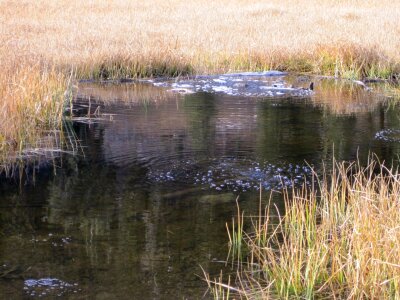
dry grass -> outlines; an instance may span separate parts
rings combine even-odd
[[[3,32],[0,37],[3,45],[10,51],[5,55],[9,58],[22,55],[38,56],[60,68],[77,68],[80,77],[109,76],[113,77],[160,74],[178,74],[182,72],[208,73],[255,69],[281,69],[333,74],[335,70],[345,76],[370,75],[387,75],[399,66],[400,58],[399,24],[400,14],[400,2],[387,0],[349,1],[326,0],[322,1],[299,1],[293,0],[260,2],[248,1],[209,1],[205,2],[191,1],[85,1],[39,1],[1,1],[0,8]]]
[[[52,148],[59,145],[60,130],[62,129],[62,117],[64,110],[64,102],[66,98],[66,94],[68,80],[61,74],[47,67],[32,63],[25,65],[22,61],[19,65],[9,64],[5,61],[0,62],[0,100],[0,173],[8,167],[10,162],[14,163],[20,159],[24,151],[40,151],[37,149]]]
[[[275,69],[357,77],[367,76],[378,77],[387,77],[399,71],[400,50],[400,2],[387,0],[349,1],[326,0],[322,1],[273,0],[268,2],[239,0],[231,1],[124,1],[120,0],[78,1],[59,0],[13,1],[1,0],[0,5],[0,74],[1,106],[0,141],[2,146],[16,142],[18,146],[28,143],[21,139],[28,128],[37,127],[36,109],[41,106],[41,111],[52,119],[44,123],[59,124],[59,111],[52,106],[46,114],[48,99],[57,97],[71,71],[79,78],[113,78],[160,75],[179,75],[189,73],[214,73],[242,70],[254,70]],[[17,120],[29,120],[27,125]],[[35,109],[27,108],[31,104]]]
[[[397,172],[388,169],[375,161],[371,161],[365,169],[357,165],[347,166],[343,163],[335,166],[330,174],[325,173],[316,190],[304,189],[285,194],[285,213],[273,219],[270,213],[274,206],[268,205],[258,218],[254,218],[251,232],[242,232],[244,249],[248,254],[248,265],[242,265],[243,269],[237,274],[236,281],[231,280],[230,287],[219,280],[210,285],[217,294],[217,298],[221,296],[221,289],[229,289],[241,297],[252,299],[281,298],[285,299],[294,298],[312,299],[316,298],[363,299],[400,299],[400,251],[398,247],[400,240],[400,181]],[[239,214],[240,219],[244,218]]]

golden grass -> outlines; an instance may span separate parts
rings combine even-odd
[[[162,75],[175,76],[190,73],[216,73],[236,71],[273,69],[345,76],[350,78],[368,76],[385,78],[399,72],[400,52],[400,30],[398,24],[400,17],[400,2],[385,0],[349,1],[325,0],[321,1],[273,0],[267,2],[239,0],[229,1],[125,1],[121,0],[77,1],[58,0],[14,1],[1,0],[0,5],[0,88],[2,97],[1,110],[0,143],[3,148],[15,139],[18,145],[27,143],[19,138],[26,135],[19,133],[38,125],[26,125],[17,120],[26,120],[30,124],[36,124],[35,110],[23,106],[47,107],[46,99],[57,97],[71,71],[79,78],[113,78]],[[57,117],[51,116],[52,120],[59,117],[59,111],[51,106],[48,115],[57,110]]]
[[[19,64],[17,65],[5,64],[3,60],[0,64],[0,83],[1,81],[0,91],[0,173],[11,162],[15,162],[20,158],[23,151],[29,148],[35,151],[39,151],[38,148],[46,148],[54,146],[54,142],[58,143],[60,134],[62,118],[66,96],[67,84],[68,80],[61,74],[49,68],[33,64]]]
[[[317,73],[331,73],[335,70],[350,77],[364,71],[379,75],[397,68],[400,60],[400,44],[399,37],[400,2],[387,0],[349,1],[326,0],[322,1],[298,1],[294,0],[261,2],[247,1],[127,1],[118,0],[112,1],[37,1],[1,1],[0,8],[3,29],[1,41],[10,52],[6,56],[32,55],[41,57],[59,67],[78,69],[80,77],[103,76],[144,75],[172,73],[187,72],[209,73],[255,69],[284,69],[296,71],[311,71]]]
[[[210,286],[220,299],[228,289],[243,298],[254,299],[281,298],[300,298],[311,299],[315,298],[380,299],[398,299],[400,295],[400,251],[398,246],[400,242],[400,180],[397,173],[372,160],[365,169],[357,165],[336,164],[329,176],[326,172],[315,189],[306,189],[285,193],[285,212],[272,219],[270,211],[275,208],[269,204],[259,217],[253,219],[251,231],[239,233],[243,236],[244,252],[248,253],[248,264],[243,264],[235,280],[230,279],[230,285],[224,284],[221,278],[213,283],[207,278]],[[243,213],[239,213],[239,218],[243,219]]]

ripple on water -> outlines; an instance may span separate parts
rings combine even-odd
[[[26,279],[24,282],[24,290],[27,295],[34,297],[60,297],[70,293],[78,293],[81,289],[79,288],[77,283],[69,283],[56,278],[41,278],[37,279]]]
[[[236,192],[257,191],[261,187],[266,190],[279,190],[286,187],[309,185],[311,184],[312,172],[311,168],[306,165],[291,164],[283,165],[276,165],[269,163],[250,162],[245,160],[230,159],[232,160],[214,160],[210,162],[203,162],[187,161],[181,164],[177,163],[168,168],[154,170],[150,171],[148,175],[150,180],[159,183],[181,183],[199,185],[204,189],[209,189],[219,191],[231,191]]]

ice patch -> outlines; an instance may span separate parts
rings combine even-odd
[[[153,84],[157,86],[171,87],[170,91],[183,94],[189,94],[198,92],[215,93],[219,93],[234,96],[259,97],[308,97],[313,94],[312,90],[301,87],[295,88],[285,81],[285,77],[286,73],[277,71],[267,71],[265,72],[252,72],[234,73],[215,76],[200,76],[173,82],[161,79]]]
[[[191,94],[195,92],[196,91],[190,90],[192,89],[182,88],[172,88],[174,89],[170,89],[169,91],[182,94]]]
[[[191,84],[177,83],[173,83],[172,86],[173,88],[188,89],[193,88],[193,85]]]
[[[154,82],[153,84],[154,86],[163,87],[167,87],[168,85],[168,83],[164,82]]]
[[[263,72],[248,72],[232,73],[228,73],[223,75],[226,76],[268,76],[272,77],[277,76],[284,76],[288,74],[287,72],[275,71],[265,71]]]
[[[227,93],[232,92],[232,88],[225,86],[215,86],[211,88],[214,90],[212,91],[217,92],[223,92]]]
[[[375,134],[375,139],[387,142],[400,142],[400,129],[385,129],[380,131]]]

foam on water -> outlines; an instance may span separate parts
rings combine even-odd
[[[47,278],[32,279],[28,279],[24,280],[24,290],[27,295],[33,297],[60,297],[70,293],[78,293],[81,289],[79,288],[77,283],[69,283],[59,279],[55,278],[45,277]]]
[[[310,185],[312,172],[310,167],[306,165],[284,164],[280,165],[276,165],[269,163],[261,163],[244,160],[230,159],[223,160],[215,160],[205,163],[198,163],[189,160],[181,164],[175,164],[168,168],[160,170],[151,170],[148,176],[150,180],[159,183],[181,183],[199,185],[204,189],[208,189],[220,191],[230,191],[237,192],[256,191],[260,189],[260,184],[264,190],[279,190],[285,187],[300,186],[304,184]]]

